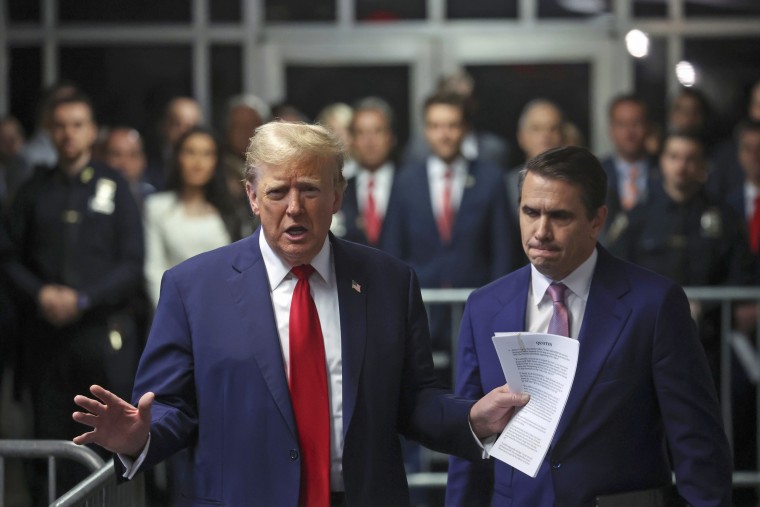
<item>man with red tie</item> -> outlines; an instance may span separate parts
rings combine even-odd
[[[498,461],[467,462],[451,457],[446,502],[450,506],[504,506],[681,505],[680,496],[689,506],[731,506],[731,454],[721,421],[718,401],[685,294],[675,282],[612,256],[597,241],[607,215],[605,173],[597,159],[582,147],[553,148],[528,161],[521,175],[520,224],[523,246],[530,264],[472,293],[467,303],[460,332],[456,393],[474,398],[505,382],[492,340],[494,333],[520,331],[561,334],[580,341],[578,364],[573,384],[556,431],[535,478]]]
[[[74,413],[74,419],[95,429],[74,439],[78,443],[97,443],[119,454],[118,467],[126,478],[184,448],[190,449],[186,478],[179,495],[182,505],[241,505],[326,507],[330,505],[408,505],[409,499],[398,433],[438,450],[478,460],[483,454],[478,440],[501,431],[515,407],[528,401],[501,386],[476,403],[452,396],[435,383],[425,314],[415,273],[407,266],[377,250],[335,238],[328,232],[332,215],[339,209],[345,184],[341,171],[343,160],[341,141],[323,127],[279,122],[258,127],[247,152],[246,187],[253,212],[261,218],[261,227],[251,237],[186,261],[165,273],[154,323],[135,381],[134,407],[96,385],[90,390],[98,400],[79,395],[74,401],[87,411]]]
[[[383,225],[392,191],[396,168],[391,156],[396,143],[393,127],[393,111],[386,101],[378,97],[367,97],[357,102],[353,107],[354,112],[350,126],[352,159],[349,163],[355,165],[354,176],[348,179],[340,211],[334,215],[331,231],[338,237],[382,249]]]

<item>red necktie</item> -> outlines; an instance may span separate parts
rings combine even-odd
[[[290,391],[298,432],[301,455],[301,478],[299,507],[330,507],[330,419],[324,344],[319,318],[315,304],[310,292],[309,277],[315,270],[310,264],[291,268],[298,280],[292,297],[289,321]]]
[[[749,224],[749,235],[751,251],[755,254],[760,253],[760,195],[754,199],[754,208],[752,217]]]
[[[365,229],[368,242],[371,245],[376,245],[379,240],[381,228],[381,220],[376,208],[374,196],[374,177],[370,175],[367,187],[367,198],[364,216]]]
[[[564,301],[566,287],[563,283],[552,282],[548,288],[554,307],[554,311],[549,324],[548,333],[569,337],[569,313]]]
[[[639,196],[639,191],[637,182],[639,174],[638,169],[636,165],[631,165],[629,168],[628,176],[626,180],[623,197],[621,200],[622,208],[627,211],[633,208],[637,204]]]
[[[438,230],[443,243],[448,243],[451,241],[453,222],[453,210],[451,201],[452,187],[452,169],[447,165],[444,176],[440,213],[437,222]]]

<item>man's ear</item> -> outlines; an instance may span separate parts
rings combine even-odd
[[[258,216],[259,214],[259,203],[258,203],[256,191],[254,186],[251,182],[246,180],[245,187],[246,193],[248,197],[249,205],[253,213]]]

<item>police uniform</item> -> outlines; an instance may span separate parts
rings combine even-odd
[[[22,304],[22,319],[26,382],[31,386],[35,415],[35,437],[40,438],[71,438],[82,432],[82,427],[71,420],[74,394],[87,392],[92,383],[101,383],[124,395],[129,395],[139,353],[135,325],[129,313],[129,302],[141,285],[144,253],[142,225],[138,209],[126,181],[115,171],[103,165],[90,163],[72,178],[59,169],[40,168],[19,190],[9,210],[8,231],[15,250],[13,258],[4,262],[4,270],[18,292],[17,297]],[[60,284],[78,291],[79,318],[70,324],[58,328],[42,317],[37,301],[39,291],[45,284]]]

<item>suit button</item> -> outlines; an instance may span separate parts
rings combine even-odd
[[[296,460],[299,458],[299,454],[297,450],[293,449],[291,449],[290,452],[290,456],[291,460]]]
[[[561,463],[552,463],[551,465],[553,469],[560,469],[561,467]]]

